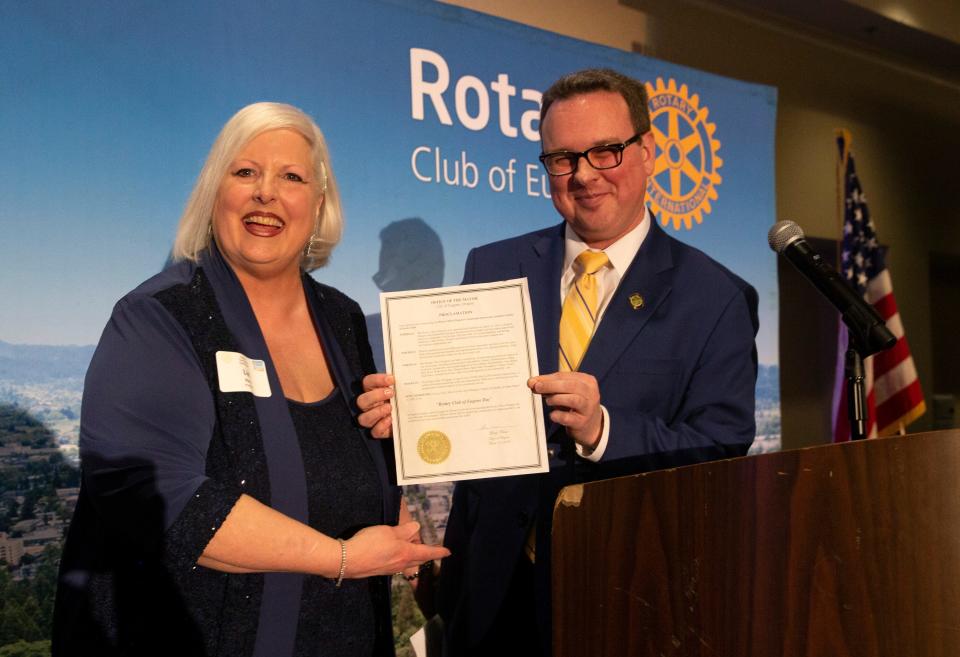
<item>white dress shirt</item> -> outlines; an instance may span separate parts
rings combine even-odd
[[[597,321],[594,328],[595,333],[603,318],[607,307],[627,269],[633,261],[649,231],[652,219],[648,208],[645,208],[644,219],[634,228],[604,250],[610,263],[595,274],[598,288],[598,307]],[[574,231],[567,223],[565,231],[565,250],[563,271],[560,282],[561,307],[567,294],[573,286],[578,274],[574,269],[573,265],[577,257],[585,250],[593,250]],[[576,445],[577,453],[582,457],[595,462],[601,459],[608,443],[610,428],[610,418],[607,410],[601,403],[601,410],[603,414],[603,428],[599,442],[593,450],[588,453],[580,444]]]

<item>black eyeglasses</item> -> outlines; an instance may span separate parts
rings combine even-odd
[[[581,152],[565,151],[558,151],[540,154],[539,158],[550,175],[557,176],[570,175],[576,171],[581,157],[585,158],[592,167],[599,170],[615,168],[621,164],[624,149],[639,140],[645,133],[637,133],[624,142],[599,145]]]

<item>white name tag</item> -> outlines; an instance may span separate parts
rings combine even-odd
[[[271,392],[264,361],[249,358],[238,352],[218,351],[216,357],[218,372],[219,386],[220,392],[249,392],[258,397],[271,397]]]

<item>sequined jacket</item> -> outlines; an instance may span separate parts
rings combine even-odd
[[[98,346],[85,381],[80,440],[83,479],[78,504],[65,547],[55,609],[53,655],[254,655],[257,632],[269,632],[269,641],[260,640],[258,653],[272,654],[296,632],[296,618],[272,618],[265,601],[298,595],[297,574],[228,574],[197,566],[196,561],[241,494],[247,494],[297,519],[306,520],[305,486],[298,444],[282,394],[264,400],[246,392],[223,393],[219,390],[215,352],[234,350],[265,361],[273,391],[280,388],[261,334],[239,282],[215,249],[197,264],[181,262],[143,284],[118,302]],[[304,289],[334,378],[352,410],[363,374],[374,371],[362,312],[354,301],[304,274]],[[400,491],[391,484],[389,443],[364,436],[384,490],[383,522],[396,523]],[[378,654],[392,654],[388,581],[382,577],[373,583],[378,614]]]

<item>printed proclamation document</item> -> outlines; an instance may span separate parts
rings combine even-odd
[[[380,294],[386,368],[396,378],[392,415],[398,484],[403,485],[546,472],[548,468],[541,398],[527,388],[527,380],[538,373],[533,323],[526,278],[493,283]]]

